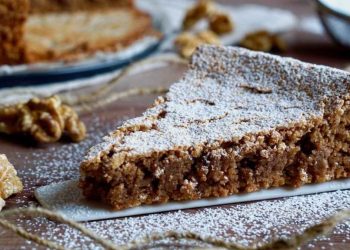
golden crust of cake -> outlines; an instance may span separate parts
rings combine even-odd
[[[90,56],[98,52],[114,52],[124,48],[139,39],[146,35],[156,34],[152,27],[152,20],[150,16],[133,8],[118,8],[116,9],[95,11],[91,12],[83,11],[76,11],[72,13],[55,13],[31,15],[26,24],[26,29],[25,37],[27,52],[27,58],[29,62],[64,60],[75,60]]]
[[[296,187],[308,183],[322,182],[340,178],[350,177],[350,157],[349,153],[350,139],[350,74],[340,70],[305,63],[295,60],[243,49],[211,46],[203,46],[194,55],[188,71],[182,79],[173,85],[166,96],[158,99],[153,107],[149,109],[140,117],[127,121],[100,144],[91,149],[88,155],[81,165],[81,186],[85,195],[90,198],[100,199],[117,209],[121,209],[140,205],[166,202],[170,200],[187,200],[225,196],[238,193],[255,191],[259,189],[286,185]]]
[[[2,199],[6,199],[12,195],[20,192],[23,190],[23,186],[21,180],[17,177],[17,173],[14,167],[8,160],[6,156],[2,154],[0,154],[0,198]]]

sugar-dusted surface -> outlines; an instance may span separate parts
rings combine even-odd
[[[350,190],[322,194],[267,201],[200,209],[196,209],[134,217],[85,223],[87,227],[104,237],[112,240],[117,244],[123,244],[131,240],[139,238],[145,235],[173,230],[180,232],[191,231],[205,235],[219,237],[228,241],[235,242],[245,245],[253,245],[258,242],[262,244],[275,238],[288,237],[296,233],[302,232],[305,228],[318,222],[339,210],[350,208]],[[65,144],[58,147],[46,149],[38,149],[28,154],[26,158],[22,158],[23,154],[16,154],[10,158],[15,162],[21,161],[26,168],[19,167],[19,173],[26,185],[26,192],[21,196],[17,196],[9,202],[14,206],[21,206],[36,205],[31,196],[31,191],[37,186],[77,177],[79,160],[84,154],[86,149],[91,145],[98,142],[103,134],[119,123],[93,118],[89,123],[91,124],[88,140],[79,145],[73,144]],[[67,247],[78,249],[98,249],[98,246],[72,229],[41,218],[28,220],[23,218],[15,221],[26,228],[31,232],[36,233],[48,239],[54,240]],[[321,238],[306,245],[303,249],[312,249],[316,245],[321,249],[328,249],[332,246],[340,248],[350,243],[350,225],[348,221],[338,226],[330,236]],[[28,242],[17,240],[17,244],[22,245],[21,249],[36,248],[35,244]],[[191,245],[192,242],[182,241],[175,244]],[[7,233],[0,228],[0,234],[6,239]],[[170,242],[161,242],[160,245],[168,245]],[[0,245],[5,244],[0,238]],[[121,121],[127,118],[122,116]]]
[[[102,236],[112,240],[117,244],[122,244],[130,240],[138,238],[151,233],[159,233],[171,230],[182,231],[192,231],[206,235],[216,236],[229,241],[236,242],[246,245],[251,245],[257,243],[261,244],[277,237],[288,237],[303,230],[307,227],[318,222],[339,210],[350,208],[350,191],[340,191],[336,192],[268,201],[256,202],[248,204],[231,205],[212,208],[198,209],[110,220],[87,223],[85,225]],[[37,186],[45,185],[50,183],[77,177],[78,173],[77,165],[84,154],[86,149],[100,140],[102,135],[118,125],[118,120],[125,120],[123,113],[128,113],[130,117],[135,115],[129,106],[136,107],[138,113],[143,109],[155,98],[147,96],[147,100],[138,97],[109,108],[108,120],[101,118],[103,114],[99,113],[99,118],[89,118],[87,121],[89,125],[89,135],[88,140],[79,145],[73,144],[66,144],[48,148],[34,148],[16,153],[7,150],[7,154],[16,167],[25,184],[26,192],[22,195],[9,200],[10,207],[36,205],[32,198],[32,190]],[[18,224],[49,239],[57,241],[67,247],[82,249],[98,249],[96,245],[73,230],[45,219],[38,218],[30,220],[18,219]],[[350,225],[348,221],[338,226],[329,237],[320,238],[307,244],[303,249],[325,249],[332,247],[336,249],[347,249],[347,245],[350,244]],[[18,249],[20,245],[24,249],[38,248],[35,244],[23,241],[0,229],[0,245],[5,245],[10,240],[17,242],[7,249]],[[143,106],[137,106],[135,100],[144,102]],[[8,143],[2,142],[1,146],[8,147]],[[121,108],[124,112],[115,110]],[[187,245],[191,242],[181,242]]]
[[[171,230],[182,231],[191,231],[224,239],[228,241],[240,243],[246,245],[251,245],[257,242],[261,244],[278,237],[289,237],[318,222],[339,210],[350,208],[350,190],[269,201],[201,209],[194,209],[182,211],[94,222],[84,224],[89,228],[104,237],[112,240],[117,244],[123,244],[129,240],[136,239],[151,233],[159,233]],[[80,149],[74,144],[61,145],[57,150],[47,149],[36,150],[36,154],[30,153],[25,160],[19,154],[11,157],[14,162],[23,162],[26,168],[18,167],[20,175],[25,181],[26,189],[24,195],[14,197],[8,203],[13,207],[35,205],[31,197],[31,190],[37,186],[72,178],[78,176],[77,167],[78,160],[84,153],[84,148],[88,147],[93,143],[97,143],[101,135],[117,124],[98,119],[93,119],[95,136],[90,133],[88,141],[84,142]],[[29,230],[51,240],[57,241],[68,248],[83,249],[99,249],[97,245],[66,226],[60,225],[42,218],[27,220],[22,218],[15,221]],[[348,221],[338,226],[335,231],[327,237],[323,237],[309,243],[302,249],[326,249],[345,249],[350,242],[350,223]],[[42,249],[35,244],[21,240],[12,235],[13,245],[5,249]],[[7,245],[11,234],[0,228],[0,246]],[[181,244],[189,245],[193,243],[185,241]],[[50,162],[48,167],[42,168]],[[167,246],[170,242],[163,242]]]
[[[123,152],[127,151],[129,155],[145,155],[155,152],[164,151],[182,147],[195,147],[202,144],[211,144],[217,142],[238,140],[247,134],[261,132],[280,127],[288,127],[294,123],[302,123],[314,117],[322,117],[326,109],[332,109],[334,100],[338,97],[346,95],[350,88],[350,73],[326,67],[303,63],[293,59],[286,59],[271,55],[238,48],[228,48],[209,46],[202,46],[194,56],[189,70],[182,79],[173,85],[165,97],[165,101],[146,111],[143,116],[124,123],[121,129],[142,127],[141,131],[130,129],[131,133],[108,137],[106,142],[93,148],[87,158],[97,157],[101,150],[108,150],[113,146],[115,152]],[[330,104],[324,107],[324,100],[329,100]]]
[[[124,244],[130,241],[150,234],[167,232],[173,230],[179,232],[191,231],[206,236],[218,237],[230,242],[235,242],[247,246],[260,245],[275,238],[287,238],[296,233],[300,233],[306,228],[343,209],[350,208],[350,191],[339,191],[335,192],[277,200],[256,202],[254,203],[193,210],[189,210],[112,220],[100,221],[84,224],[89,228],[100,235],[113,241],[117,244]],[[55,240],[69,248],[89,249],[98,247],[75,231],[64,226],[59,226],[44,219],[28,220],[19,220],[19,223],[26,224],[32,231],[50,239]],[[341,241],[350,244],[350,222],[346,221],[338,226],[331,234],[333,238],[343,235],[349,235]],[[305,245],[305,249],[311,249],[316,244],[328,250],[332,245],[328,237],[322,237]],[[181,244],[192,245],[190,241],[182,241]],[[160,243],[169,244],[168,240]]]

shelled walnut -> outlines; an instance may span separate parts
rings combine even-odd
[[[63,104],[58,96],[53,96],[51,97],[41,99],[37,98],[33,98],[26,103],[22,103],[6,107],[0,108],[0,132],[8,134],[19,134],[28,135],[36,141],[45,143],[59,141],[65,133],[73,142],[78,142],[84,139],[86,135],[86,129],[84,123],[79,118],[76,112],[70,107]]]
[[[206,17],[208,17],[210,12],[214,9],[214,5],[212,1],[210,0],[199,0],[196,5],[189,9],[186,14],[183,21],[183,29],[186,30],[190,29],[200,20]]]
[[[205,19],[209,22],[209,29],[219,35],[231,32],[233,29],[233,23],[229,15],[220,11],[218,11],[214,3],[210,0],[199,0],[193,7],[188,10],[184,18],[183,23],[183,30],[188,30],[194,27],[200,20]]]
[[[271,50],[285,51],[287,47],[286,44],[278,35],[269,33],[268,31],[262,30],[261,31],[257,31],[252,33],[247,34],[240,42],[241,46],[252,50],[268,52],[273,51]]]
[[[231,32],[233,29],[233,23],[229,15],[219,12],[215,12],[211,14],[210,13],[209,22],[209,28],[214,32],[219,35],[225,34]]]
[[[218,45],[221,43],[219,39],[216,34],[211,31],[203,31],[196,34],[194,34],[187,32],[182,33],[177,37],[175,41],[175,45],[180,55],[185,58],[189,58],[193,53],[199,45],[206,44],[213,44]]]
[[[203,31],[199,32],[196,34],[199,39],[204,43],[209,44],[220,45],[221,43],[221,42],[218,36],[213,32],[209,30],[205,30],[207,31]]]
[[[184,32],[179,35],[178,36],[175,40],[175,45],[179,54],[183,57],[185,58],[189,58],[195,50],[197,46],[199,46],[201,43],[200,39],[198,39],[195,35],[188,32]]]

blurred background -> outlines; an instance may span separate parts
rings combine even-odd
[[[8,7],[0,18],[0,37],[2,41],[0,48],[0,88],[19,87],[61,82],[84,79],[113,72],[142,59],[165,53],[174,53],[187,60],[196,47],[204,43],[247,47],[245,48],[293,57],[304,61],[346,69],[350,62],[350,5],[348,0],[198,0],[186,0],[172,1],[160,0],[103,0],[99,1],[83,0],[68,1],[58,0],[16,0],[8,3]]]
[[[109,120],[114,121],[121,111],[134,115],[141,113],[147,107],[152,104],[155,97],[164,94],[172,83],[178,80],[187,69],[192,54],[201,44],[211,44],[225,46],[238,46],[257,51],[295,58],[307,62],[335,67],[344,70],[350,71],[350,0],[179,0],[175,1],[161,0],[22,0],[0,1],[5,7],[0,9],[0,107],[26,102],[35,97],[46,98],[56,94],[64,102],[83,114],[87,108],[93,118],[97,108],[107,114]]]
[[[318,13],[319,1],[313,0],[234,0],[218,0],[218,2],[229,4],[245,4],[252,3],[289,10],[298,17],[298,22],[294,30],[292,30],[283,35],[288,44],[288,49],[282,54],[293,57],[309,62],[343,68],[350,64],[350,50],[340,46],[328,35],[321,22]],[[349,5],[350,1],[333,1],[331,0],[327,2],[343,2],[344,5]],[[348,15],[348,25],[350,28],[350,12]],[[350,37],[348,37],[348,42],[350,42]]]

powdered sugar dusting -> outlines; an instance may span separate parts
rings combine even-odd
[[[238,243],[247,246],[260,245],[275,238],[287,238],[296,233],[302,232],[305,228],[318,222],[340,210],[350,209],[350,190],[339,191],[313,195],[288,198],[283,199],[217,207],[164,213],[93,222],[84,224],[89,228],[100,235],[113,241],[117,244],[122,244],[149,234],[165,232],[171,230],[179,232],[191,231],[204,235],[218,237],[226,241]],[[94,135],[76,149],[74,145],[63,146],[61,150],[52,150],[48,153],[39,153],[35,158],[35,166],[24,173],[20,171],[20,175],[25,176],[31,174],[36,177],[37,183],[30,184],[31,187],[78,177],[77,162],[85,149],[92,144],[97,143],[102,134],[111,129],[114,124],[94,129]],[[31,232],[36,233],[48,239],[56,241],[67,248],[84,249],[100,249],[95,244],[72,229],[41,218],[37,218],[32,220],[20,219],[16,221]],[[332,240],[328,237],[323,237],[309,243],[303,248],[312,249],[316,244],[321,249],[340,248],[350,244],[350,222],[346,221],[338,226],[331,234]],[[45,166],[45,171],[50,171],[44,174],[43,167],[49,160],[56,157],[54,167]],[[203,101],[197,100],[194,105],[198,105],[197,110],[204,110]],[[175,244],[191,245],[193,242],[181,241]],[[33,248],[33,244],[27,243],[22,249]],[[66,154],[74,154],[74,157],[61,158]],[[335,75],[342,76],[342,72],[334,71]],[[192,119],[197,119],[196,114],[191,113]],[[42,177],[44,183],[38,183]],[[167,244],[170,242],[166,241],[160,243]],[[281,102],[285,106],[288,102]],[[27,159],[20,159],[25,163]],[[54,157],[49,155],[54,153]]]
[[[111,240],[118,244],[122,244],[149,234],[165,232],[171,230],[179,232],[191,231],[204,235],[218,237],[226,241],[239,243],[248,246],[265,243],[275,238],[287,238],[296,233],[302,232],[305,228],[316,223],[340,210],[350,209],[350,190],[344,190],[335,192],[288,198],[278,200],[266,201],[209,208],[171,212],[142,216],[85,223],[84,225],[103,237]],[[111,124],[99,119],[91,122],[90,131],[88,139],[79,145],[73,144],[62,145],[58,148],[49,149],[49,151],[37,149],[34,154],[33,161],[29,163],[29,157],[23,159],[23,155],[18,155],[24,165],[27,165],[27,169],[18,171],[24,182],[26,191],[31,191],[34,187],[78,177],[79,173],[78,166],[81,158],[87,148],[97,143],[105,133],[118,124]],[[74,230],[43,218],[28,219],[18,218],[17,223],[33,233],[36,233],[46,238],[57,242],[67,248],[76,249],[102,249],[95,244]],[[338,226],[329,237],[322,237],[307,244],[303,249],[313,249],[316,244],[321,249],[340,248],[350,244],[350,222],[346,221]],[[21,249],[35,249],[36,245],[30,242],[23,242]],[[16,199],[17,206],[28,206],[34,203]],[[176,242],[176,246],[183,245],[188,246],[193,244],[188,241]],[[168,240],[156,245],[169,244]],[[34,179],[29,184],[28,179]]]
[[[90,151],[88,158],[96,157],[101,150],[107,150],[114,144],[115,152],[127,150],[130,155],[146,155],[156,151],[163,151],[170,150],[176,147],[187,147],[224,141],[238,140],[248,133],[257,133],[279,127],[288,127],[296,123],[302,123],[312,118],[322,117],[326,109],[331,109],[331,105],[324,108],[323,102],[326,98],[334,101],[337,97],[347,95],[350,87],[350,74],[344,71],[334,69],[327,67],[303,63],[297,60],[275,56],[259,52],[254,52],[239,48],[227,47],[203,46],[194,55],[190,68],[183,78],[172,86],[169,92],[165,97],[165,101],[146,111],[142,117],[128,121],[120,128],[137,127],[148,127],[140,131],[134,131],[125,136],[110,136],[104,145],[97,146]]]
[[[163,233],[169,231],[185,232],[190,231],[206,236],[218,237],[229,242],[235,242],[247,246],[261,245],[276,238],[288,238],[295,234],[300,233],[308,227],[317,223],[340,210],[350,208],[350,190],[306,196],[302,196],[269,201],[264,201],[252,203],[209,208],[194,210],[189,210],[110,220],[85,223],[87,227],[103,237],[111,240],[118,244],[124,244],[132,240],[155,233]],[[56,240],[61,244],[68,248],[91,249],[99,249],[88,239],[83,237],[73,229],[49,221],[45,219],[37,219],[29,221],[21,219],[20,223],[29,225],[32,231],[50,239]],[[350,221],[346,221],[337,227],[331,235],[335,238],[340,235],[350,235]],[[320,237],[317,244],[327,249],[334,244],[350,243],[350,237],[344,238],[343,242],[331,243],[329,237]],[[181,241],[176,244],[192,245],[190,241]],[[311,248],[315,245],[315,241],[311,241],[305,248]],[[169,241],[163,241],[162,244],[169,244]],[[45,230],[39,229],[45,226]]]

